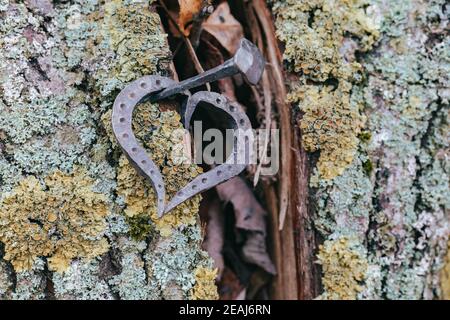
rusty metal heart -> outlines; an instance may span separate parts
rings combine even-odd
[[[167,205],[165,201],[166,195],[164,183],[160,170],[137,140],[132,129],[132,119],[133,111],[138,104],[147,101],[150,95],[170,86],[177,82],[169,78],[153,75],[143,77],[127,85],[117,96],[113,106],[112,119],[112,126],[114,134],[120,146],[134,168],[149,181],[157,196],[157,213],[159,217],[168,212],[184,201],[237,175],[244,170],[246,163],[238,164],[234,163],[236,156],[242,152],[241,148],[245,146],[234,143],[232,152],[224,163],[198,176],[177,192]],[[218,93],[210,92],[198,92],[191,96],[188,91],[182,93],[188,97],[184,114],[184,126],[188,130],[191,118],[197,106],[201,103],[205,103],[212,107],[219,109],[230,115],[233,120],[235,129],[241,129],[245,131],[251,128],[250,122],[246,114],[240,110],[239,106]]]

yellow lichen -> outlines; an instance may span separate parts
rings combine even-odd
[[[304,117],[300,121],[303,143],[306,150],[312,152],[320,150],[320,157],[318,163],[318,171],[322,179],[331,179],[341,174],[352,161],[357,147],[358,136],[364,124],[364,118],[360,113],[361,106],[351,101],[352,84],[362,81],[362,66],[353,59],[355,48],[360,52],[369,50],[379,35],[376,24],[364,13],[364,1],[352,0],[342,0],[336,1],[326,0],[300,1],[288,0],[275,5],[277,33],[278,38],[285,42],[284,58],[292,63],[292,67],[300,76],[288,97],[289,102],[298,102]]]
[[[77,168],[72,174],[66,174],[60,171],[56,171],[41,182],[34,176],[27,177],[10,193],[4,195],[0,203],[0,240],[5,246],[5,259],[11,261],[16,271],[29,270],[37,257],[48,257],[49,269],[61,272],[68,268],[71,261],[76,258],[90,259],[104,253],[108,250],[108,242],[103,236],[106,226],[105,218],[108,213],[105,195],[92,191],[93,180],[86,174],[85,170]]]
[[[150,103],[146,103],[139,106],[133,118],[133,129],[136,136],[141,142],[151,158],[159,167],[162,173],[165,184],[167,196],[166,201],[175,195],[178,190],[203,171],[194,164],[180,164],[172,159],[172,155],[180,155],[180,149],[183,145],[183,136],[177,130],[182,129],[179,113],[172,111],[159,111],[158,106]],[[118,183],[117,190],[119,196],[123,197],[126,207],[124,211],[125,215],[132,217],[143,214],[150,216],[158,231],[164,236],[169,236],[174,228],[183,225],[195,225],[201,197],[198,195],[181,204],[160,219],[157,217],[155,195],[150,185],[129,163],[126,157],[122,155],[119,161],[118,175],[117,179]]]
[[[330,86],[320,89],[316,86],[305,86],[296,93],[302,97],[302,110],[305,114],[299,124],[303,134],[303,142],[306,149],[311,152],[321,150],[320,157],[317,166],[321,177],[325,179],[330,179],[341,174],[348,165],[352,162],[358,143],[358,136],[363,125],[363,118],[354,108],[350,108],[349,98],[350,99],[349,91],[345,92],[343,88],[334,91]]]
[[[136,75],[145,74],[153,74],[157,72],[157,67],[165,67],[161,65],[164,61],[169,62],[170,53],[166,41],[166,35],[161,32],[160,20],[158,14],[151,11],[150,7],[147,2],[142,2],[128,3],[125,5],[123,0],[113,0],[105,3],[105,8],[102,33],[104,39],[110,39],[109,47],[117,53],[116,59],[112,62],[114,67],[110,69],[115,78],[125,82],[135,80]]]
[[[103,18],[101,34],[101,40],[108,41],[108,46],[117,54],[108,74],[104,75],[102,69],[97,72],[98,78],[116,79],[123,83],[134,80],[141,75],[156,74],[160,70],[169,70],[168,64],[171,56],[165,35],[161,30],[159,15],[152,11],[147,2],[141,3],[131,3],[120,0],[114,0],[105,4],[105,11],[99,15]],[[166,202],[185,184],[200,173],[201,169],[195,165],[189,164],[183,165],[175,164],[171,158],[172,153],[180,153],[181,137],[173,132],[182,127],[178,113],[174,111],[168,111],[160,112],[157,105],[146,103],[139,106],[133,116],[133,129],[136,136],[149,154],[153,161],[159,166],[164,178],[167,196]],[[182,225],[195,225],[200,201],[200,196],[193,197],[170,212],[161,219],[157,219],[154,193],[149,183],[142,178],[128,162],[127,158],[122,155],[119,160],[117,193],[124,199],[125,205],[124,214],[129,217],[140,216],[140,221],[145,221],[145,215],[149,216],[155,224],[157,230],[164,236],[170,235],[173,229]],[[111,122],[111,110],[102,116],[102,120],[114,148],[118,147],[116,140],[112,135]]]
[[[450,300],[450,240],[448,243],[448,249],[446,257],[444,266],[441,271],[440,279],[441,291],[441,298],[445,300]]]
[[[217,300],[219,297],[215,283],[215,281],[217,274],[217,269],[212,270],[207,268],[202,267],[198,267],[195,271],[195,284],[191,291],[191,297],[189,297],[193,300]]]
[[[341,238],[334,241],[327,241],[319,247],[318,261],[322,266],[323,273],[322,282],[324,289],[324,293],[318,298],[325,299],[356,299],[358,293],[364,289],[361,283],[365,278],[368,265],[367,260],[360,255],[352,246],[350,240],[346,238]]]

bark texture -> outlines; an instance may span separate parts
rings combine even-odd
[[[161,220],[156,219],[153,193],[130,165],[117,147],[110,130],[110,112],[115,96],[126,83],[141,76],[156,73],[170,77],[171,55],[157,15],[148,1],[105,1],[89,0],[61,1],[38,0],[20,1],[2,1],[0,5],[0,97],[0,133],[1,137],[0,176],[2,199],[0,206],[0,299],[162,299],[215,298],[217,294],[211,260],[200,248],[202,238],[198,218],[199,196],[188,201],[168,217]],[[134,131],[163,170],[169,195],[200,172],[194,165],[173,169],[173,163],[165,163],[165,156],[180,139],[170,134],[181,125],[177,112],[160,111],[156,105],[143,104],[135,116]]]
[[[322,268],[322,292],[318,298],[331,299],[379,298],[396,299],[430,299],[449,294],[441,291],[439,272],[443,265],[449,234],[449,159],[448,146],[449,67],[448,4],[444,1],[333,1],[321,0],[299,1],[276,1],[272,7],[276,20],[277,35],[285,47],[284,56],[292,75],[289,82],[291,89],[288,97],[297,113],[303,146],[310,152],[311,173],[309,181],[311,210],[308,215],[316,232],[325,242],[318,248],[317,259]],[[301,240],[309,240],[306,233]],[[296,215],[302,216],[300,209]]]
[[[282,174],[284,196],[267,187],[277,270],[274,298],[368,299],[429,299],[450,296],[450,260],[447,250],[449,235],[449,104],[450,44],[448,32],[449,4],[444,0],[352,0],[282,0],[268,1],[286,68],[287,105],[279,95],[275,104],[292,108],[278,111],[284,123],[291,116],[292,133],[288,147],[289,171]],[[123,0],[19,1],[0,0],[0,299],[205,299],[217,297],[212,261],[200,247],[202,236],[198,215],[199,196],[188,201],[162,220],[157,220],[152,191],[128,163],[111,135],[110,112],[115,97],[126,83],[148,73],[171,76],[171,54],[152,1]],[[181,139],[170,134],[181,126],[177,113],[144,103],[135,115],[134,131],[163,171],[169,196],[201,171],[195,166],[176,167],[164,158]],[[270,13],[254,0],[255,12],[264,31],[273,29],[268,24]],[[286,211],[284,229],[279,233],[278,210]],[[274,47],[266,50],[275,65],[280,60]]]

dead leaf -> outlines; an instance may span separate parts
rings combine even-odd
[[[234,300],[239,297],[243,290],[245,290],[245,286],[240,282],[236,274],[230,269],[226,267],[223,273],[223,276],[221,280],[218,285],[220,298],[222,300]]]
[[[246,261],[253,264],[257,265],[263,269],[267,272],[271,274],[276,274],[276,270],[274,265],[271,260],[267,252],[266,239],[264,235],[260,232],[249,232],[249,234],[244,245],[242,249],[243,256]]]
[[[246,300],[246,293],[247,289],[245,287],[235,298],[234,300]]]
[[[266,224],[264,218],[266,216],[266,212],[256,199],[253,193],[243,179],[239,177],[235,177],[221,184],[216,187],[219,197],[225,202],[232,202],[235,211],[236,223],[236,228],[252,231],[258,231],[265,234],[266,230]]]
[[[208,209],[208,221],[206,229],[206,236],[203,243],[203,249],[207,251],[209,255],[214,261],[215,268],[218,268],[218,279],[220,279],[222,275],[224,268],[224,260],[222,252],[224,241],[224,216],[221,207],[220,202],[216,199],[209,204]]]
[[[276,274],[275,267],[272,262],[267,251],[266,242],[266,224],[265,220],[266,212],[257,200],[251,190],[242,178],[235,177],[215,187],[219,196],[224,202],[229,202],[233,205],[235,214],[236,227],[246,231],[247,237],[244,245],[242,251],[243,256],[246,261],[257,265],[262,268],[267,272],[271,274]]]
[[[195,15],[196,15],[201,11],[203,4],[203,0],[178,0],[180,8],[178,23],[179,27],[183,33],[187,36],[189,35],[189,28],[187,27],[192,21]]]
[[[265,272],[261,270],[256,270],[252,275],[249,282],[248,288],[246,294],[246,298],[249,300],[253,300],[257,299],[258,300],[263,300],[267,298],[263,297],[267,294],[266,290],[271,280],[271,276],[269,275]]]
[[[243,29],[241,25],[231,14],[229,6],[227,2],[222,2],[216,9],[202,25],[203,29],[215,37],[224,48],[232,54],[234,54],[239,46],[239,42],[243,37]]]

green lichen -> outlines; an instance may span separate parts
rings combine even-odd
[[[443,1],[433,1],[426,3],[415,1],[403,1],[387,8],[380,3],[379,10],[384,15],[383,29],[385,36],[376,55],[368,60],[366,66],[370,73],[364,96],[367,102],[368,128],[373,135],[367,151],[376,167],[378,175],[372,219],[373,228],[369,235],[371,245],[375,245],[378,252],[371,252],[369,259],[382,268],[385,284],[379,295],[391,299],[406,299],[433,298],[438,288],[438,272],[446,246],[449,230],[446,214],[449,207],[449,161],[443,155],[448,149],[448,93],[441,89],[449,84],[448,75],[441,72],[450,68],[448,43],[445,39],[429,42],[439,30],[427,33],[430,17],[415,14],[419,12],[442,12]],[[421,28],[422,36],[417,38],[415,30]]]
[[[213,267],[213,262],[207,258],[207,253],[203,251],[194,249],[201,245],[202,239],[199,228],[187,227],[180,231],[174,231],[171,238],[161,237],[150,245],[145,254],[145,259],[148,263],[148,273],[152,283],[161,288],[161,298],[187,299],[191,297],[191,291],[196,282],[195,271],[198,267],[203,267],[211,270]]]
[[[191,292],[191,296],[192,300],[217,300],[219,297],[215,283],[217,275],[217,269],[211,270],[213,269],[209,269],[202,267],[200,267],[195,270],[195,284]]]
[[[315,223],[316,227],[322,234],[327,236],[336,235],[356,237],[363,241],[369,224],[372,205],[372,198],[373,186],[371,181],[364,171],[363,164],[367,159],[367,157],[359,153],[349,168],[340,176],[336,178],[331,182],[324,180],[317,180],[311,179],[311,183],[318,188],[316,195],[317,211],[317,215]]]
[[[370,132],[364,131],[360,133],[359,136],[358,136],[361,142],[366,143],[370,141],[372,136]]]
[[[344,299],[342,300],[356,299],[357,295],[364,290],[362,284],[365,279],[368,266],[367,260],[364,255],[360,253],[361,249],[358,247],[358,243],[345,238],[341,238],[331,241],[327,241],[319,247],[318,261],[322,266],[323,273],[322,282],[324,288],[324,292],[319,299]]]
[[[130,217],[126,217],[126,221],[129,226],[129,233],[132,238],[137,241],[141,241],[146,239],[150,234],[153,228],[152,229],[152,224],[151,220],[149,216],[144,214],[140,214]]]
[[[108,66],[106,70],[98,69],[95,73],[96,85],[103,96],[108,96],[115,90],[120,89],[128,82],[134,80],[140,76],[159,73],[163,75],[168,74],[168,68],[171,56],[166,40],[167,35],[162,31],[159,17],[156,13],[151,11],[148,4],[144,3],[116,0],[105,3],[104,10],[104,14],[101,19],[99,39],[101,48],[106,48],[114,52],[115,57]],[[94,46],[92,54],[95,55],[98,48]]]
[[[110,245],[108,253],[89,261],[82,259],[65,259],[51,262],[64,266],[65,272],[61,274],[51,273],[56,298],[89,299],[179,297],[187,298],[191,286],[181,289],[180,282],[175,281],[175,287],[167,286],[162,289],[155,277],[164,282],[167,274],[148,277],[150,266],[164,256],[147,261],[140,256],[160,238],[157,232],[143,242],[130,239],[131,226],[126,221],[127,213],[132,207],[127,200],[137,186],[122,183],[141,179],[134,169],[121,160],[121,152],[107,134],[108,113],[117,94],[127,83],[143,75],[154,74],[169,75],[170,51],[158,15],[148,2],[120,1],[75,0],[68,2],[0,2],[2,21],[0,28],[0,110],[3,116],[0,120],[0,170],[1,192],[15,192],[22,181],[29,181],[33,175],[41,183],[54,172],[71,176],[77,167],[83,168],[84,175],[93,178],[89,192],[103,195],[105,203],[112,204],[110,215],[103,217],[102,234]],[[190,237],[193,232],[186,225],[198,230],[197,217],[199,196],[162,221],[152,218],[149,224],[141,224],[142,230],[151,227],[168,236],[175,228],[187,241],[167,238],[180,252],[191,251],[192,255],[180,272],[193,274],[196,266],[210,263],[206,255],[200,250],[199,239]],[[9,298],[47,298],[45,262],[37,257],[30,271],[14,274],[20,281],[11,284]],[[162,144],[171,149],[171,144],[166,139],[170,131],[181,125],[178,120],[173,120],[174,112],[157,113],[156,119],[143,112],[137,121],[144,121],[146,126],[141,140],[143,144]],[[184,181],[178,177],[197,173],[195,168],[164,174],[171,179]],[[144,215],[150,218],[154,204],[151,196],[135,199],[149,206]],[[61,189],[67,199],[72,199],[78,192],[71,187],[63,186],[49,190]],[[112,267],[105,267],[106,256],[115,256]],[[69,253],[78,250],[76,243],[65,247]],[[156,127],[163,128],[150,137],[148,128]],[[165,263],[166,269],[179,268],[177,264]],[[67,205],[67,210],[75,210],[75,202]],[[30,256],[40,256],[39,250],[32,250]],[[180,186],[168,184],[170,190]],[[142,182],[142,187],[148,191],[148,186]],[[90,221],[86,227],[96,227]],[[172,164],[160,164],[172,168]],[[50,6],[44,10],[39,6]],[[72,257],[83,258],[83,254]]]
[[[85,263],[81,261],[76,261],[63,273],[54,273],[52,276],[52,281],[54,285],[54,294],[56,299],[67,300],[112,300],[114,297],[106,281],[99,276],[100,262],[96,260],[92,260],[91,262]]]
[[[120,274],[112,277],[108,282],[112,287],[113,291],[117,293],[121,298],[128,300],[143,300],[152,299],[154,295],[157,295],[158,293],[147,279],[147,272],[145,268],[145,262],[141,256],[147,245],[144,241],[138,242],[131,241],[123,237],[120,237],[117,242],[118,246],[121,251],[121,258],[120,262],[122,269]]]
[[[65,175],[58,171],[45,178],[43,185],[35,177],[31,176],[24,180],[10,193],[3,194],[0,204],[0,240],[5,246],[5,254],[4,259],[11,262],[17,272],[31,270],[38,256],[48,257],[49,266],[50,270],[61,272],[67,269],[72,259],[79,257],[89,259],[97,256],[107,251],[108,245],[103,233],[106,227],[104,218],[108,212],[107,206],[104,195],[92,192],[93,181],[81,171],[77,171],[72,175]]]
[[[4,153],[10,164],[28,173],[45,174],[57,169],[70,171],[96,137],[95,126],[87,104],[89,99],[78,87],[83,78],[83,72],[73,72],[61,67],[68,61],[66,57],[54,53],[60,49],[61,38],[57,37],[58,27],[53,20],[46,22],[43,16],[35,14],[28,10],[25,4],[11,4],[5,12],[0,29],[2,37],[2,50],[0,50],[0,85],[2,98],[0,104],[1,117],[0,122],[0,131],[4,139]],[[6,179],[4,184],[11,186],[15,181]],[[44,28],[52,30],[45,34]]]
[[[445,30],[448,19],[444,1],[424,1],[407,0],[388,3],[376,0],[369,0],[362,6],[362,1],[336,1],[335,13],[328,12],[329,21],[320,19],[325,14],[321,8],[322,1],[276,2],[273,8],[277,18],[278,35],[286,44],[286,57],[292,70],[297,72],[298,79],[291,83],[290,101],[296,101],[304,115],[300,123],[306,150],[320,152],[316,173],[311,176],[310,185],[314,187],[315,211],[314,225],[328,242],[345,236],[367,246],[366,260],[368,265],[364,283],[360,283],[362,289],[355,297],[363,299],[408,299],[435,298],[439,290],[439,273],[446,250],[449,231],[448,218],[449,198],[448,126],[450,57],[448,35]],[[347,12],[355,22],[363,15],[371,18],[356,28],[342,32],[348,23],[342,11]],[[322,31],[332,24],[335,28],[325,35],[334,38],[322,42]],[[367,31],[364,25],[375,27],[380,33]],[[350,72],[341,69],[344,64],[348,71],[350,65],[357,67]],[[337,119],[344,119],[342,127],[336,127]],[[334,289],[330,287],[325,293],[333,295]],[[341,110],[345,110],[345,116],[340,115]],[[337,22],[333,17],[342,17]],[[342,143],[336,137],[343,137]]]
[[[370,176],[373,170],[373,163],[369,160],[371,159],[367,160],[362,164],[362,165],[364,172],[369,176]]]
[[[289,63],[292,70],[299,74],[299,83],[292,83],[292,90],[288,97],[290,102],[297,103],[303,115],[299,125],[302,131],[302,138],[305,149],[311,152],[320,151],[320,157],[317,166],[320,177],[324,179],[331,179],[341,174],[351,163],[356,153],[358,142],[358,136],[363,128],[365,119],[361,113],[362,104],[352,99],[352,87],[362,81],[363,68],[355,59],[355,52],[365,52],[371,48],[378,36],[378,26],[366,13],[364,8],[368,1],[330,1],[326,0],[306,1],[288,1],[277,1],[274,8],[278,38],[285,43],[284,57]]]
[[[34,263],[32,269],[27,271],[16,273],[15,285],[11,294],[9,298],[16,300],[38,300],[46,298],[45,290],[46,286],[46,279],[42,272],[45,267],[45,261],[39,257]]]
[[[0,261],[0,300],[4,300],[5,299],[10,295],[13,284],[10,277],[10,273],[8,269],[7,263],[4,261]]]

